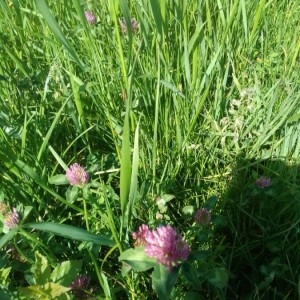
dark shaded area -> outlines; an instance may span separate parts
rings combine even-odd
[[[239,157],[234,168],[233,177],[228,189],[227,195],[223,195],[226,200],[223,215],[226,221],[226,225],[218,227],[217,232],[218,239],[222,239],[227,248],[222,255],[227,261],[229,273],[229,280],[225,299],[298,299],[298,287],[300,259],[299,255],[300,243],[299,235],[300,229],[300,203],[299,166],[294,163],[281,160],[249,160]],[[272,183],[270,187],[258,188],[255,184],[256,179],[262,176],[270,178]]]

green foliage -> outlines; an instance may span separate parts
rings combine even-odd
[[[33,285],[29,287],[25,288],[21,288],[19,291],[21,295],[21,297],[27,297],[27,299],[36,299],[37,295],[39,295],[39,298],[44,300],[49,299],[56,299],[61,300],[70,299],[66,294],[70,289],[51,282],[49,282],[42,285]]]
[[[76,261],[65,261],[56,266],[52,272],[50,277],[52,281],[61,285],[65,286],[69,286],[75,278],[74,279],[74,274],[79,274],[80,271],[82,267],[82,263],[81,259]]]
[[[132,248],[128,249],[121,254],[119,258],[119,260],[125,264],[124,267],[124,271],[128,272],[128,264],[133,270],[140,271],[145,271],[154,267],[156,264],[155,259],[151,258],[144,253],[144,247],[135,247],[137,248]]]
[[[161,265],[157,265],[154,269],[152,276],[152,281],[153,287],[159,298],[160,299],[164,300],[165,299],[169,299],[171,295],[172,290],[175,284],[177,277],[178,270],[175,269],[171,272]]]
[[[67,294],[70,290],[70,285],[77,275],[81,270],[82,265],[82,261],[66,261],[57,266],[52,270],[51,266],[50,266],[46,257],[42,255],[38,252],[35,252],[35,262],[32,266],[31,270],[33,277],[34,284],[27,287],[23,287],[18,289],[20,297],[27,297],[27,299],[34,299],[38,296],[42,299],[70,299],[69,295]]]
[[[51,271],[46,258],[38,253],[37,251],[35,254],[35,263],[32,267],[32,271],[35,281],[38,285],[42,285],[46,283],[50,277]]]
[[[107,237],[91,233],[81,228],[76,228],[76,227],[64,224],[50,223],[28,223],[23,227],[28,228],[30,228],[44,231],[63,236],[63,237],[68,238],[75,240],[85,241],[94,243],[100,245],[110,246],[114,246],[114,242],[108,238]]]
[[[300,151],[299,98],[299,2],[286,0],[234,1],[139,0],[93,1],[0,0],[0,203],[7,205],[7,211],[0,211],[0,299],[64,299],[81,298],[69,292],[69,284],[81,272],[90,276],[89,296],[110,299],[153,299],[158,296],[162,299],[217,299],[234,298],[257,299],[299,299],[299,200],[299,155]],[[157,226],[171,224],[182,234],[193,250],[189,258],[171,275],[144,254],[141,248],[131,248],[131,233],[141,225]],[[67,167],[76,162],[84,166],[89,174],[89,181],[84,187],[70,186],[65,174]],[[195,223],[194,213],[203,207],[213,215],[208,227]],[[20,219],[17,227],[7,228],[2,224],[14,207]],[[255,180],[261,176],[269,176],[273,185],[265,189],[256,188]],[[90,25],[85,18],[86,9],[95,14],[96,22]],[[139,26],[131,29],[132,17]]]

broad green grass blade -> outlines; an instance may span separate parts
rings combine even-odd
[[[249,42],[250,40],[250,44],[253,42],[254,38],[257,33],[257,28],[258,30],[261,20],[262,20],[265,6],[266,0],[260,0],[256,11],[254,16],[254,20],[250,35]]]
[[[60,165],[65,171],[69,168],[68,167],[64,162],[63,160],[55,150],[54,150],[52,146],[48,146],[49,149],[52,154]]]
[[[126,206],[128,202],[128,198],[130,189],[131,173],[131,154],[130,139],[129,116],[129,112],[126,112],[123,130],[122,142],[121,155],[120,179],[120,195],[121,209],[123,216],[122,215],[123,221],[124,221]]]
[[[18,228],[14,228],[8,231],[5,235],[1,237],[0,242],[0,249],[2,249],[15,235],[18,231]]]
[[[152,0],[151,2],[150,0],[151,7],[153,14],[156,26],[156,28],[158,32],[158,37],[160,40],[163,36],[163,34],[164,22],[161,10],[160,1],[156,0]],[[164,0],[161,1],[164,2]]]
[[[243,24],[245,36],[245,39],[248,44],[249,41],[249,33],[248,24],[247,13],[245,0],[241,0],[242,14]]]
[[[160,75],[161,77],[160,70],[160,59],[158,59],[157,66],[157,81],[156,86],[155,105],[154,124],[153,142],[152,149],[152,170],[153,178],[155,178],[156,174],[156,165],[157,149],[158,129],[159,118],[160,90]],[[157,49],[157,57],[161,56],[160,55],[160,51],[158,47]]]
[[[134,144],[132,160],[132,170],[131,177],[130,188],[127,206],[125,220],[124,226],[128,227],[128,225],[131,225],[131,221],[133,217],[132,213],[133,207],[135,203],[138,185],[138,177],[139,157],[139,124],[138,122],[135,133]]]
[[[74,240],[90,242],[99,245],[112,247],[116,244],[112,240],[102,235],[92,233],[80,228],[65,224],[53,223],[46,222],[44,223],[29,223],[23,226],[23,228],[28,228],[35,229],[51,233],[68,238]]]

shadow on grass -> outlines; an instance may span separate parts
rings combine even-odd
[[[225,299],[299,299],[300,237],[300,167],[294,164],[289,164],[279,160],[249,160],[238,158],[235,166],[232,180],[224,197],[226,201],[222,216],[226,219],[226,226],[218,228],[217,233],[226,245],[226,261],[229,271],[229,280]],[[271,186],[259,189],[254,182],[261,176],[265,176],[271,179]]]

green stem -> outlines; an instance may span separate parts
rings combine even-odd
[[[109,251],[108,251],[103,260],[101,266],[101,271],[103,268],[103,266],[105,262],[110,255],[114,250],[118,248],[118,245],[113,246]]]
[[[156,167],[157,147],[157,137],[159,118],[159,110],[160,90],[160,50],[158,46],[157,48],[157,59],[158,57],[157,64],[157,83],[156,90],[155,105],[155,109],[154,122],[155,120],[154,127],[153,144],[152,155],[152,174],[154,179],[156,175]]]
[[[123,250],[119,239],[118,236],[115,226],[112,220],[113,220],[113,218],[112,213],[109,206],[107,204],[106,207],[109,207],[108,211],[109,215],[107,219],[108,223],[108,225],[115,241],[119,250],[120,254],[124,251]]]
[[[14,246],[18,252],[21,256],[22,257],[24,257],[26,261],[28,261],[32,266],[34,263],[34,262],[30,257],[25,254],[23,250],[19,247],[17,243],[14,243]]]
[[[95,268],[99,283],[101,286],[105,294],[106,299],[110,299],[109,293],[108,295],[107,292],[103,279],[101,275],[101,271],[100,270],[97,262],[96,259],[90,250],[87,250],[92,260],[93,264]]]
[[[104,193],[105,197],[105,203],[106,207],[107,215],[101,217],[103,218],[107,217],[107,222],[114,239],[118,247],[120,254],[123,252],[122,246],[120,242],[120,238],[118,236],[115,224],[114,222],[115,216],[114,216],[109,203],[106,192]],[[106,188],[105,184],[102,184],[104,192],[106,189]],[[122,217],[121,219],[121,224],[122,226]],[[121,231],[122,227],[121,226],[120,231]]]
[[[83,202],[84,212],[84,216],[86,224],[86,227],[87,231],[91,231],[90,230],[88,218],[86,203],[86,201],[84,197],[83,198]]]

